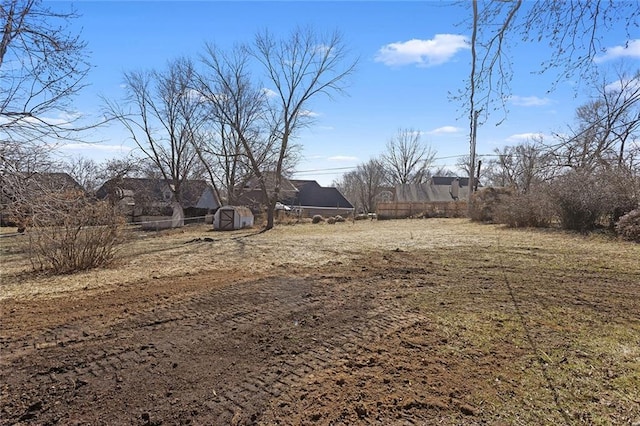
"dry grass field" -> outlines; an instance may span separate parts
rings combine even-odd
[[[262,234],[257,229],[220,233],[201,225],[159,233],[132,232],[112,267],[63,276],[34,274],[20,249],[20,237],[0,239],[1,280],[0,285],[0,423],[5,424],[524,424],[601,424],[640,425],[640,246],[601,236],[586,236],[550,230],[512,230],[493,225],[478,225],[461,218],[284,225]]]

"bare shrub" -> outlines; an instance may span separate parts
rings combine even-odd
[[[324,221],[324,218],[320,215],[314,215],[312,218],[312,223],[316,224]]]
[[[548,227],[552,224],[554,216],[554,207],[545,185],[532,188],[526,193],[513,193],[502,198],[500,203],[496,206],[494,215],[496,222],[505,224],[510,227],[520,228],[525,227]]]
[[[633,209],[638,203],[637,193],[638,193],[637,179],[622,170],[608,170],[599,172],[573,171],[560,177],[553,182],[550,192],[553,202],[556,207],[563,228],[583,232],[589,231],[601,226],[613,227],[616,218],[620,217]]]
[[[620,218],[617,223],[615,227],[616,231],[620,237],[626,240],[635,242],[640,244],[640,208],[633,210]]]
[[[611,171],[605,176],[605,186],[604,190],[608,191],[612,198],[607,218],[609,227],[613,230],[621,217],[634,210],[640,205],[640,176],[636,175],[629,171],[622,169]]]
[[[108,265],[114,259],[118,245],[122,240],[123,218],[115,213],[113,206],[106,202],[97,202],[86,198],[81,193],[66,193],[44,198],[34,208],[27,240],[27,248],[33,268],[58,274],[69,273]]]
[[[327,219],[327,223],[330,224],[334,224],[336,223],[336,219],[335,217],[331,217]]]
[[[480,190],[474,193],[472,204],[470,211],[470,216],[471,220],[475,221],[492,223],[498,221],[496,215],[498,209],[502,201],[513,194],[513,190],[510,188],[499,188],[489,187]]]

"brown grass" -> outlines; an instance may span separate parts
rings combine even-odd
[[[80,289],[97,292],[163,277],[178,277],[215,271],[253,279],[260,276],[300,275],[326,269],[336,264],[350,264],[391,251],[409,254],[426,269],[425,284],[406,301],[408,308],[421,312],[432,333],[442,336],[441,343],[429,348],[431,356],[446,359],[448,372],[464,377],[476,408],[486,413],[495,413],[495,424],[638,424],[640,417],[640,245],[598,236],[591,237],[550,230],[514,230],[495,225],[480,225],[461,218],[389,221],[349,221],[345,223],[281,225],[264,234],[255,229],[223,233],[215,232],[204,226],[191,226],[180,230],[155,233],[132,232],[130,240],[121,248],[117,266],[65,276],[42,276],[29,273],[29,263],[19,249],[20,237],[0,239],[2,270],[0,300],[71,297]]]
[[[120,248],[114,267],[61,276],[36,275],[30,272],[30,264],[21,249],[22,236],[0,239],[0,299],[62,296],[79,289],[96,289],[137,282],[151,278],[176,277],[216,270],[245,271],[247,276],[263,275],[281,271],[283,267],[312,269],[336,262],[348,262],[357,257],[394,249],[408,251],[462,247],[482,253],[491,248],[509,261],[510,255],[544,248],[546,266],[552,268],[575,268],[629,270],[638,268],[637,262],[640,246],[599,237],[590,238],[572,234],[531,230],[506,230],[499,226],[474,224],[465,219],[393,220],[389,221],[350,221],[333,225],[304,223],[295,225],[281,225],[266,233],[260,233],[258,228],[229,232],[215,232],[207,225],[195,225],[176,230],[153,232],[131,231],[128,242]],[[574,258],[577,254],[583,262],[567,265],[568,256]]]

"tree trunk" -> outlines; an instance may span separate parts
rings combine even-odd
[[[268,230],[272,229],[274,226],[275,213],[275,209],[276,201],[272,201],[270,200],[267,205],[267,222],[265,227],[265,231]]]
[[[184,225],[184,212],[182,207],[180,203],[176,202],[175,201],[172,205],[173,212],[172,213],[172,221],[171,226],[172,228],[176,228],[183,227]]]

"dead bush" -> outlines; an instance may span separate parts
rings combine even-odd
[[[632,241],[640,244],[640,207],[622,216],[618,221],[615,227],[616,231],[620,237],[628,241]]]
[[[312,218],[312,223],[316,224],[324,221],[324,218],[320,215],[314,215]]]
[[[330,224],[334,224],[336,223],[336,219],[335,217],[331,217],[327,219],[327,223]]]
[[[472,205],[470,212],[471,220],[475,221],[492,223],[498,221],[496,214],[503,200],[514,194],[514,191],[509,188],[501,188],[487,187],[489,188],[484,188],[474,193]]]
[[[41,205],[35,205],[27,240],[27,250],[33,269],[62,274],[104,266],[108,264],[114,259],[118,245],[122,240],[123,220],[109,203],[92,201],[79,194],[65,194],[43,200]]]
[[[545,185],[533,187],[526,193],[512,193],[503,197],[498,205],[495,206],[494,215],[495,221],[514,228],[533,227],[548,227],[553,223],[554,215],[554,208],[552,202]]]
[[[613,227],[617,219],[637,206],[638,202],[637,194],[638,192],[637,179],[622,170],[606,170],[597,172],[579,171],[573,171],[557,178],[550,187],[551,198],[556,208],[563,228],[582,232],[586,232],[601,226]]]

